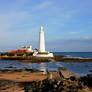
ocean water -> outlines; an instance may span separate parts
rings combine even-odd
[[[39,70],[48,68],[50,70],[54,71],[58,71],[58,67],[63,67],[68,69],[72,72],[76,74],[77,76],[81,76],[89,74],[92,74],[92,62],[86,62],[82,63],[76,62],[68,63],[70,62],[62,62],[58,61],[55,63],[51,62],[39,63],[28,63],[24,62],[26,63],[16,60],[0,60],[0,70],[9,69],[9,70],[14,69],[14,70],[17,69],[27,69],[25,68],[32,69],[39,69]],[[56,52],[53,54],[58,55],[67,55],[71,57],[77,57],[88,58],[92,58],[92,52]]]
[[[73,57],[88,58],[92,58],[92,52],[52,52],[56,55],[61,55]]]

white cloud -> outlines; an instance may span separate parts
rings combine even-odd
[[[12,39],[11,38],[13,30],[14,29],[11,30],[12,27],[13,29],[14,25],[19,24],[22,20],[26,19],[24,18],[30,16],[26,13],[28,12],[12,12],[10,13],[6,13],[8,14],[3,13],[5,14],[0,14],[0,44],[2,45],[3,44],[7,45],[7,43],[10,44],[8,42],[12,43],[11,42]]]
[[[92,40],[92,37],[91,37],[85,36],[87,37],[82,37],[74,39],[72,40],[82,41]],[[73,39],[69,39],[71,40]]]
[[[79,33],[77,32],[70,32],[68,33],[73,35]]]
[[[34,10],[38,10],[46,8],[51,5],[52,2],[50,1],[45,1],[43,2],[42,2],[33,7]]]
[[[65,11],[65,18],[70,19],[79,11],[76,10],[67,10],[69,11]]]
[[[84,40],[91,40],[92,38],[90,37],[84,37]]]

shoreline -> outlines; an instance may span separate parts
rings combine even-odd
[[[45,74],[44,75],[44,71],[42,71],[34,69],[26,69],[12,70],[4,69],[6,70],[0,70],[0,80],[4,80],[2,79],[7,80],[18,82],[26,82],[30,81],[28,82],[35,81],[40,81],[45,79],[48,77],[48,73],[50,78],[50,76],[51,74],[53,78],[60,77],[59,73],[55,71],[52,71],[48,70],[48,72],[50,72]],[[71,72],[67,69],[62,67],[57,67],[59,68],[59,72],[62,72],[62,74],[64,77],[65,78],[70,78],[72,76],[78,77],[78,76]]]
[[[58,89],[59,92],[63,91],[61,92],[66,92],[72,90],[72,92],[74,91],[78,92],[82,91],[80,92],[91,92],[91,90],[90,86],[92,87],[91,85],[86,85],[91,83],[92,82],[88,80],[92,80],[92,75],[88,76],[90,75],[79,77],[78,77],[74,74],[72,73],[68,70],[62,67],[60,67],[60,71],[62,72],[63,77],[60,77],[60,74],[56,72],[51,72],[50,70],[49,75],[50,75],[48,78],[48,74],[43,74],[43,73],[39,71],[33,72],[30,71],[32,70],[15,71],[10,72],[8,71],[4,72],[0,70],[0,92],[30,92],[28,91],[35,92],[46,92],[50,91],[50,92],[54,91],[52,92],[57,92]],[[54,76],[51,76],[52,75]],[[33,91],[34,90],[36,91]]]
[[[37,63],[42,62],[51,62],[49,61],[55,62],[59,61],[60,62],[92,62],[92,59],[91,58],[87,59],[81,58],[69,58],[65,56],[56,55],[52,58],[43,58],[31,56],[0,56],[0,60],[18,60],[26,62],[39,62]]]

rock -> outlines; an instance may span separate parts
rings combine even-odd
[[[80,76],[79,81],[83,82],[83,84],[89,87],[92,87],[92,74],[87,74],[89,75],[81,77]]]
[[[70,80],[75,81],[76,79],[76,77],[74,76],[72,76],[71,75]]]
[[[89,72],[92,72],[92,70],[89,70]]]
[[[63,77],[66,78],[70,78],[72,76],[77,76],[68,70],[64,68],[60,67],[59,66],[59,71],[61,71]]]

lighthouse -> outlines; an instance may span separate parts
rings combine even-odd
[[[42,25],[40,29],[39,42],[39,52],[45,52],[45,44],[44,33],[44,29]]]
[[[42,25],[40,28],[39,41],[39,51],[35,53],[34,52],[34,56],[39,57],[54,57],[53,53],[51,53],[45,50],[45,42],[44,31],[44,27]]]

